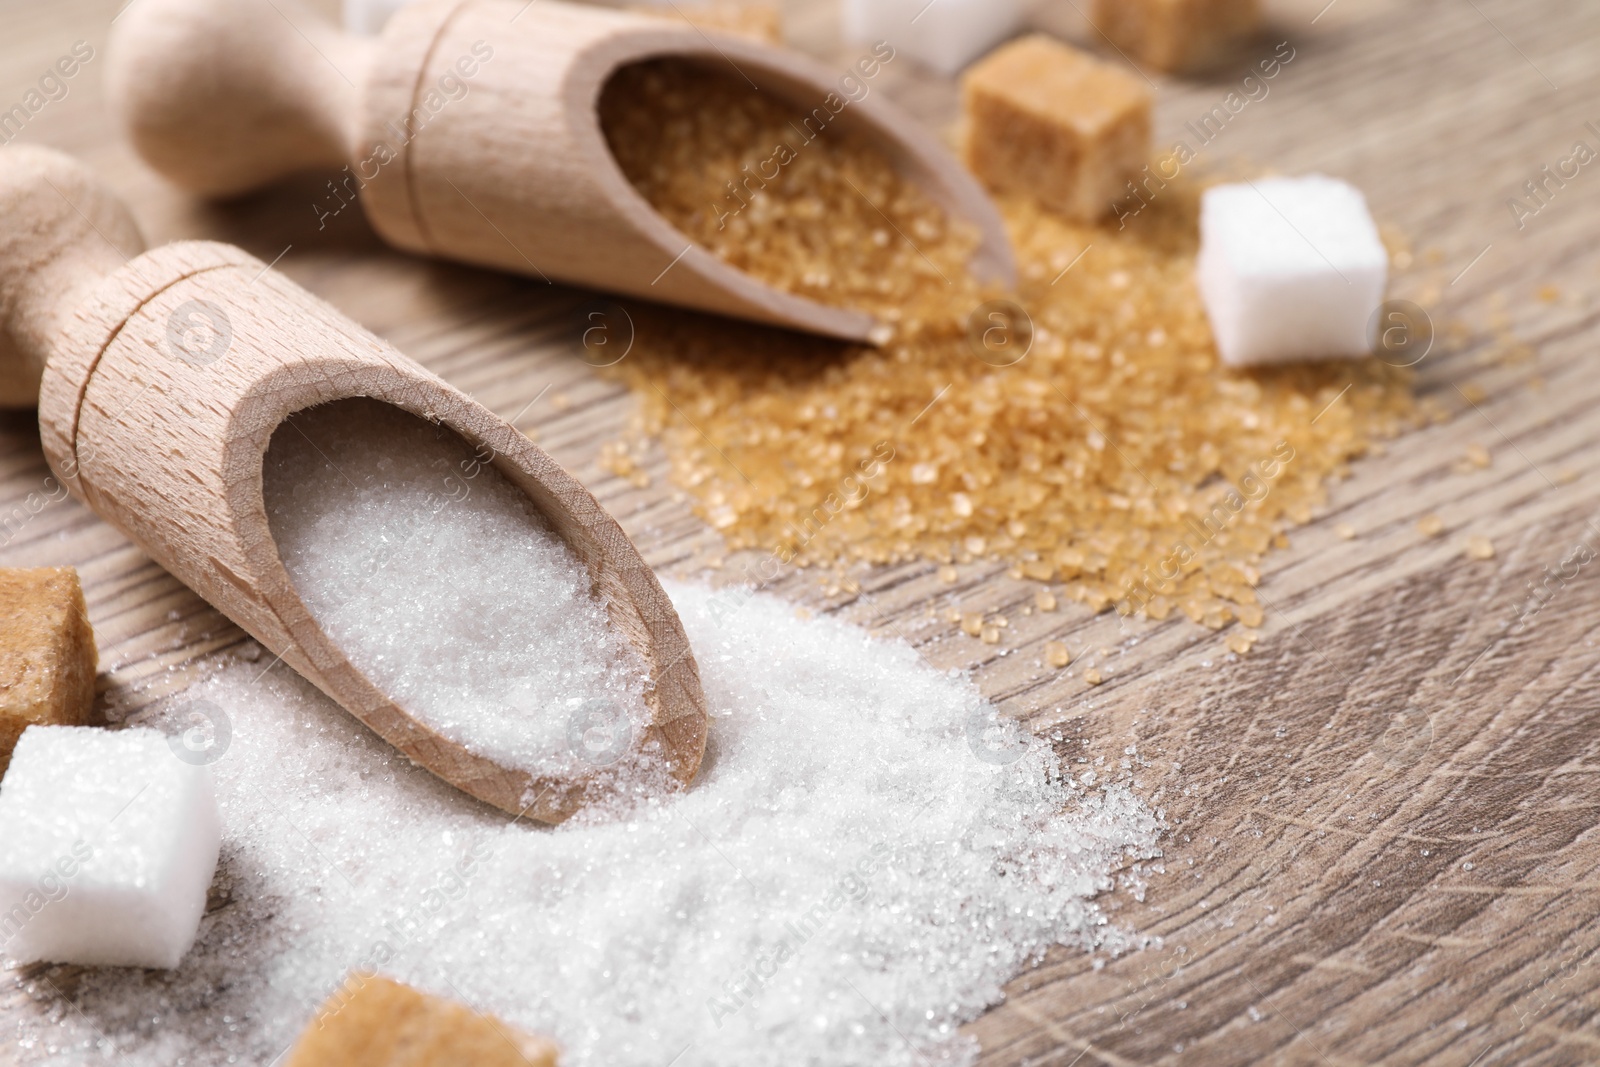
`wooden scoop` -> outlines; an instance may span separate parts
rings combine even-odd
[[[38,406],[42,443],[49,465],[74,495],[395,747],[451,784],[505,811],[553,823],[618,788],[615,776],[601,768],[552,779],[505,767],[439,735],[389,698],[329,639],[300,598],[278,554],[263,501],[263,459],[274,431],[295,411],[348,397],[371,397],[453,430],[474,447],[493,449],[494,466],[525,493],[587,567],[616,627],[636,649],[650,671],[649,726],[633,738],[633,751],[664,758],[673,779],[688,784],[698,771],[706,739],[704,696],[681,622],[650,568],[615,521],[579,483],[515,428],[248,254],[230,245],[180,242],[124,259],[143,245],[128,212],[80,163],[53,151],[13,145],[0,151],[0,369],[44,368]]]
[[[874,86],[860,102],[844,103],[841,75],[797,54],[650,16],[541,0],[423,0],[397,12],[376,41],[345,36],[288,0],[138,0],[116,23],[108,62],[110,95],[142,156],[171,180],[202,195],[234,195],[305,167],[349,165],[327,205],[307,205],[323,218],[358,190],[372,225],[385,239],[404,249],[851,340],[871,340],[877,322],[866,312],[833,308],[777,290],[732,267],[676,230],[626,179],[607,145],[596,110],[602,87],[620,66],[656,57],[682,57],[736,71],[759,88],[868,138],[949,213],[976,224],[982,239],[971,266],[981,278],[1013,284],[1015,263],[1001,217],[977,183],[939,144]]]

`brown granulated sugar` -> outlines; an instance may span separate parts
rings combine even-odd
[[[678,60],[657,60],[624,67],[606,85],[599,105],[603,129],[623,172],[653,206],[691,238],[736,267],[782,289],[822,303],[871,311],[881,319],[920,332],[926,315],[943,324],[952,306],[976,290],[964,267],[979,239],[971,226],[951,224],[944,212],[898,175],[880,154],[834,130],[823,100],[815,108],[787,107],[767,93],[756,93],[740,78]],[[842,115],[849,105],[835,94]]]
[[[675,480],[734,549],[765,549],[783,563],[841,566],[925,559],[946,565],[995,558],[1099,611],[1113,606],[1162,619],[1175,610],[1216,629],[1243,615],[1259,621],[1254,588],[1264,552],[1287,544],[1286,530],[1308,522],[1350,460],[1418,422],[1406,372],[1372,360],[1241,371],[1221,367],[1194,283],[1199,188],[1171,185],[1125,229],[1073,223],[1019,197],[1001,203],[1020,262],[1019,292],[1008,294],[981,287],[962,269],[976,236],[954,224],[871,147],[827,129],[807,142],[792,120],[806,112],[709,68],[657,61],[624,70],[605,90],[601,118],[622,169],[652,204],[687,235],[769,284],[831,304],[870,309],[894,329],[883,347],[851,346],[684,313],[638,308],[634,349],[612,370],[640,397],[639,435],[664,439]],[[611,469],[637,477],[637,442],[606,451]],[[1001,298],[1026,314],[985,306]]]

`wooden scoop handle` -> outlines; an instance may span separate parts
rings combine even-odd
[[[44,149],[0,148],[0,186],[7,203],[29,209],[0,213],[0,248],[17,259],[0,258],[0,327],[28,339],[27,354],[44,365],[39,404],[41,439],[47,460],[65,486],[156,560],[403,753],[467,793],[514,814],[552,822],[623,787],[610,766],[539,778],[498,764],[441,736],[385,694],[330,639],[296,592],[271,535],[263,497],[263,459],[275,430],[297,410],[350,397],[372,397],[456,431],[527,495],[586,566],[615,626],[650,668],[650,725],[633,739],[635,753],[660,753],[673,779],[687,784],[698,770],[706,739],[705,698],[681,622],[652,571],[619,526],[585,488],[515,428],[253,257],[232,246],[200,241],[168,245],[115,264],[95,250],[94,219],[131,221],[79,163]],[[46,261],[65,284],[55,291],[33,283],[28,265]],[[51,206],[64,189],[80,194],[70,213]]]
[[[24,144],[6,148],[6,165],[0,172],[0,305],[0,407],[31,408],[37,403],[41,375],[65,313],[101,278],[144,250],[145,244],[126,206],[102,187],[84,167],[58,153]]]
[[[288,174],[317,167],[340,167],[352,158],[359,135],[360,101],[374,44],[346,34],[295,0],[138,0],[113,24],[108,58],[107,97],[143,157],[171,180],[204,196],[230,196],[260,187]]]

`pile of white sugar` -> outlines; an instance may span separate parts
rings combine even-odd
[[[713,715],[707,760],[694,788],[631,813],[595,813],[550,830],[485,810],[407,763],[282,665],[256,683],[261,664],[234,664],[182,694],[154,722],[183,721],[185,702],[211,701],[231,718],[230,747],[213,765],[225,824],[218,886],[229,902],[206,916],[196,945],[177,972],[90,971],[67,1004],[42,980],[29,986],[44,1007],[20,1033],[22,1063],[97,1063],[162,1064],[272,1063],[352,969],[376,970],[559,1039],[568,1067],[971,1064],[977,1048],[956,1029],[999,999],[1002,985],[1053,944],[1117,951],[1135,944],[1091,903],[1129,862],[1156,855],[1158,817],[1125,786],[1097,783],[1091,766],[1062,764],[1041,741],[1007,764],[979,758],[992,712],[966,680],[934,671],[911,649],[830,619],[799,620],[789,604],[759,596],[724,614],[703,587],[670,588],[697,655]]]
[[[295,588],[323,629],[363,673],[410,714],[448,738],[508,766],[561,775],[618,755],[582,738],[593,723],[612,729],[617,737],[637,736],[649,719],[643,699],[647,673],[643,660],[609,624],[606,607],[593,593],[589,572],[521,492],[491,465],[492,452],[474,450],[454,432],[377,401],[353,398],[302,411],[276,430],[264,466],[264,490],[270,528]]]

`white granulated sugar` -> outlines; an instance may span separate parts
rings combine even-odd
[[[380,972],[558,1039],[567,1067],[972,1064],[978,1049],[956,1029],[1001,998],[1001,985],[1055,943],[1118,952],[1139,942],[1109,923],[1092,900],[1131,862],[1156,855],[1158,816],[1124,785],[1073,779],[1045,743],[995,736],[994,715],[967,680],[930,669],[913,650],[830,619],[797,620],[790,605],[758,595],[741,604],[699,587],[673,587],[713,709],[708,758],[693,788],[622,814],[590,812],[554,830],[511,821],[456,794],[387,749],[281,666],[261,682],[237,665],[190,689],[181,700],[214,702],[232,717],[231,745],[215,765],[226,823],[222,883],[231,902],[208,916],[184,969],[169,975],[94,972],[75,991],[75,1009],[43,1010],[23,1035],[23,1063],[101,1062],[110,1043],[120,1064],[269,1063],[355,968]],[[38,981],[35,996],[57,996]]]
[[[330,638],[398,705],[445,736],[505,765],[557,775],[580,768],[582,727],[599,701],[607,706],[600,720],[632,723],[636,737],[647,723],[645,663],[612,627],[584,566],[519,490],[453,432],[376,401],[358,398],[302,411],[275,432],[263,472],[270,527],[294,586]]]

